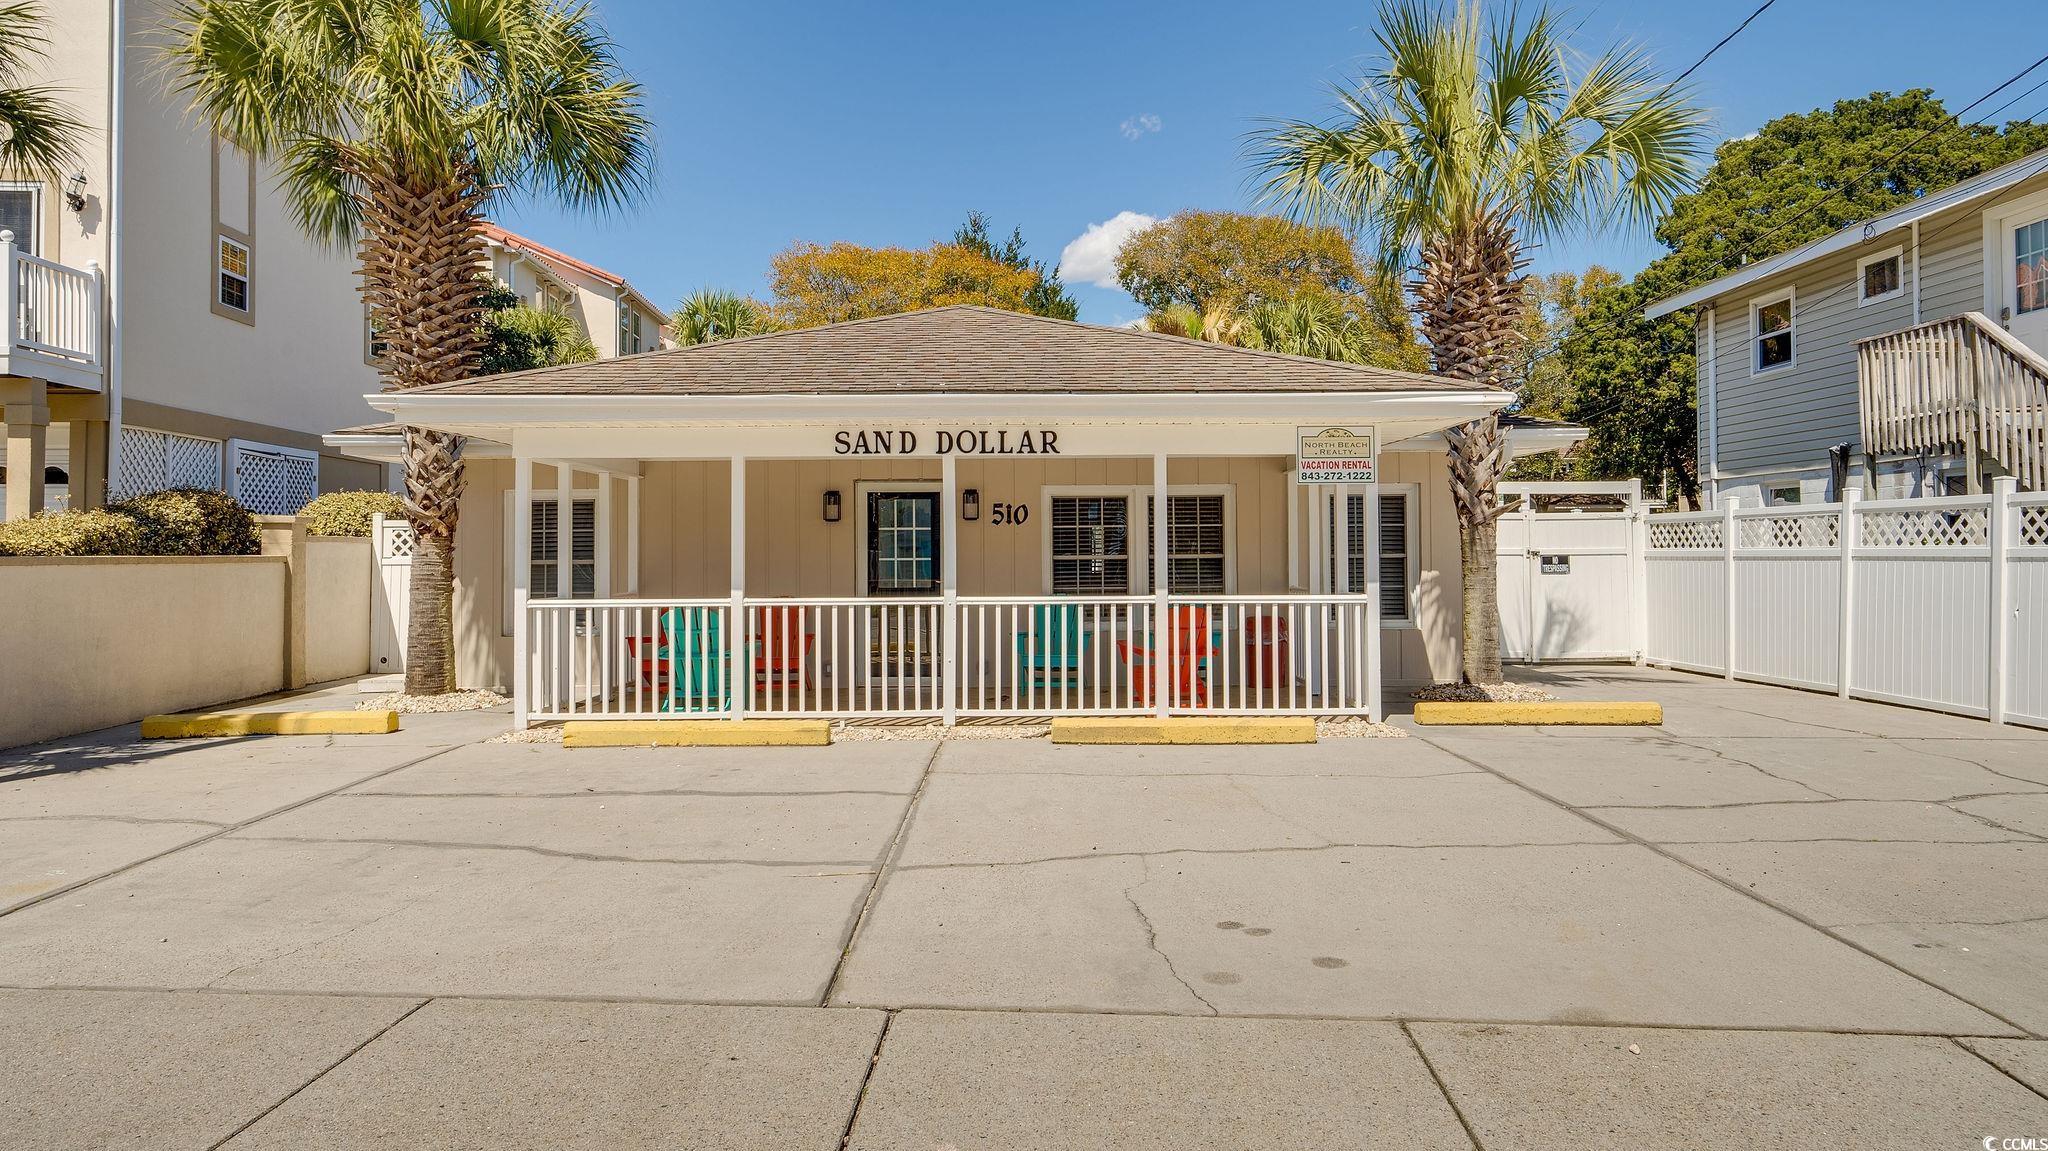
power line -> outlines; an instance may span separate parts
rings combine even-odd
[[[1733,30],[1723,37],[1696,61],[1665,87],[1666,93],[1681,83],[1750,25],[1756,19],[1775,4],[1777,0],[1767,0],[1758,7]]]

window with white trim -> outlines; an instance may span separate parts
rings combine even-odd
[[[0,183],[0,229],[13,233],[15,247],[18,252],[31,255],[40,254],[38,242],[41,213],[40,199],[41,185],[32,183]]]
[[[529,505],[529,541],[528,596],[531,600],[560,598],[558,572],[560,539],[556,494],[551,491],[536,491]],[[597,526],[597,492],[590,489],[577,489],[570,500],[570,588],[566,599],[596,599],[601,591],[596,554]],[[506,491],[503,546],[505,571],[513,569],[515,548],[512,493]],[[502,634],[513,634],[513,607],[509,584],[504,599]]]
[[[1126,595],[1131,593],[1132,560],[1129,497],[1120,495],[1052,495],[1050,501],[1051,593],[1056,594]]]
[[[1228,590],[1229,554],[1227,502],[1222,494],[1193,494],[1177,495],[1170,492],[1168,498],[1168,589],[1170,594],[1225,594]],[[1148,516],[1154,507],[1148,498]]]
[[[1772,487],[1767,490],[1767,501],[1769,505],[1796,505],[1802,502],[1802,490],[1799,484]]]
[[[644,350],[642,315],[635,310],[629,308],[621,311],[620,355],[636,354]]]
[[[1378,504],[1380,617],[1383,625],[1402,626],[1413,624],[1414,591],[1419,575],[1415,530],[1416,489],[1409,488],[1388,490],[1388,485],[1382,485]],[[1366,573],[1364,495],[1350,495],[1345,502],[1345,555],[1347,583],[1339,584],[1334,562],[1338,551],[1332,539],[1330,587],[1363,593]],[[1334,536],[1336,529],[1333,516],[1330,533]]]
[[[250,251],[248,246],[224,235],[217,235],[218,304],[239,313],[250,312]]]
[[[1750,309],[1753,375],[1791,368],[1795,360],[1795,295],[1789,288],[1784,294],[1751,301]]]
[[[1903,256],[1901,248],[1895,247],[1859,259],[1857,272],[1859,306],[1881,302],[1899,297],[1904,291]]]

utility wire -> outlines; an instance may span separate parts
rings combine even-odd
[[[1686,79],[1749,26],[1755,20],[1775,4],[1777,0],[1767,0],[1758,7],[1733,30],[1723,37],[1665,87],[1666,93]]]

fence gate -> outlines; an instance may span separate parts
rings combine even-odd
[[[377,675],[404,671],[407,634],[407,620],[415,538],[411,523],[401,518],[388,518],[380,515],[373,517],[372,533],[377,567],[372,590],[371,635],[372,672]]]
[[[1497,569],[1502,657],[1518,661],[1633,660],[1642,654],[1644,595],[1640,585],[1639,532],[1644,516],[1639,481],[1618,482],[1503,483],[1498,486],[1503,499],[1521,497],[1521,509],[1506,512],[1497,522]],[[1622,510],[1533,510],[1535,498],[1594,497],[1622,504]]]

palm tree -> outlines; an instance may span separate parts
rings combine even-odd
[[[40,32],[44,10],[35,0],[0,4],[0,175],[20,179],[57,179],[78,162],[88,138],[89,129],[56,95],[56,88],[23,84],[31,63],[45,56],[49,39]]]
[[[286,204],[305,233],[337,245],[355,245],[364,297],[384,352],[379,367],[387,390],[404,390],[475,375],[485,337],[480,319],[485,251],[477,227],[486,206],[504,192],[541,195],[580,208],[615,207],[639,193],[651,172],[651,128],[641,110],[641,91],[617,66],[612,45],[585,5],[569,0],[180,0],[170,23],[166,60],[204,123],[240,150],[275,165]],[[453,690],[452,557],[464,480],[460,437],[407,426],[403,462],[407,514],[417,531],[406,669],[407,693],[438,694]]]
[[[1284,122],[1261,134],[1256,160],[1267,196],[1310,218],[1337,218],[1375,238],[1387,271],[1418,270],[1411,286],[1436,373],[1501,387],[1511,358],[1520,310],[1524,242],[1597,231],[1615,220],[1638,227],[1662,213],[1687,186],[1703,148],[1707,117],[1688,91],[1662,81],[1644,50],[1621,44],[1582,64],[1561,17],[1546,8],[1525,16],[1515,8],[1486,22],[1470,0],[1382,0],[1376,37],[1382,58],[1348,90],[1338,92],[1337,117],[1329,123]],[[1505,440],[1495,416],[1449,430],[1451,482],[1460,520],[1464,593],[1464,676],[1473,683],[1501,681],[1494,559],[1497,482],[1506,465]]]
[[[1261,302],[1245,313],[1241,323],[1238,343],[1249,348],[1355,363],[1370,363],[1377,343],[1367,325],[1332,296],[1323,293],[1303,292],[1289,298]]]
[[[671,325],[677,341],[686,346],[742,337],[774,330],[774,326],[766,309],[754,300],[733,292],[714,289],[701,289],[683,300],[672,314]]]

